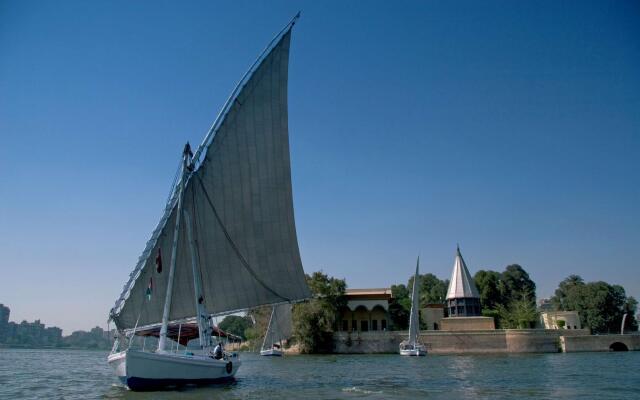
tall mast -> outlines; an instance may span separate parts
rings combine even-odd
[[[412,290],[412,304],[410,316],[409,338],[409,342],[414,345],[417,340],[417,333],[419,329],[419,309],[419,292],[418,288],[419,270],[419,256],[417,261]]]
[[[275,310],[275,306],[272,307],[272,312],[270,317],[268,326],[265,335],[262,346],[262,350],[264,350],[267,339],[270,335],[271,327],[272,322]]]
[[[168,323],[171,305],[174,279],[177,256],[177,248],[180,222],[181,218],[184,189],[191,155],[191,150],[188,142],[183,151],[183,161],[181,174],[181,178],[179,183],[178,206],[177,204],[175,227],[174,227],[172,248],[171,255],[171,260],[163,311],[159,342],[158,343],[158,352],[164,352],[166,345]]]
[[[204,298],[202,292],[202,283],[196,250],[196,243],[192,231],[192,221],[188,211],[184,209],[184,213],[191,258],[192,271],[194,282],[194,290],[196,310],[196,315],[199,332],[199,340],[201,348],[205,348],[210,347],[211,333],[209,330],[210,326],[208,322],[209,316],[204,303]]]

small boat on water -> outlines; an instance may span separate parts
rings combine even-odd
[[[409,326],[409,336],[407,340],[400,343],[400,355],[407,356],[426,356],[426,347],[419,342],[419,277],[419,256],[418,258],[412,288],[412,301]]]
[[[310,297],[301,262],[294,220],[289,149],[287,88],[290,39],[297,15],[271,42],[239,82],[200,145],[193,154],[188,143],[183,150],[181,164],[164,212],[109,316],[116,326],[118,337],[107,360],[120,380],[132,390],[151,390],[182,385],[232,381],[241,364],[237,355],[224,352],[220,343],[215,343],[211,337],[220,332],[214,322],[215,317],[266,305],[295,303]],[[156,349],[136,348],[131,344],[136,336],[155,336],[159,338]],[[168,256],[170,268],[163,268],[163,260]]]
[[[288,339],[291,335],[291,325],[292,321],[291,316],[291,304],[280,304],[282,305],[273,306],[267,329],[265,334],[260,353],[261,356],[273,356],[280,357],[284,354],[282,341]]]
[[[284,353],[282,349],[279,344],[273,344],[271,348],[261,350],[260,353],[261,356],[267,356],[282,357]]]

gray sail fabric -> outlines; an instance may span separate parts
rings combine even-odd
[[[419,259],[418,257],[415,274],[413,282],[412,293],[412,303],[410,315],[409,332],[409,337],[408,342],[412,345],[416,343],[419,333],[419,303],[420,305],[419,296],[419,278],[420,280],[419,271]]]
[[[276,310],[274,315],[275,321],[274,329],[277,333],[277,335],[283,339],[289,339],[292,335],[292,305],[287,303],[275,305]]]
[[[237,95],[214,136],[199,167],[188,179],[184,192],[183,208],[191,217],[203,290],[203,300],[209,313],[217,314],[269,304],[297,301],[310,297],[300,257],[294,220],[289,153],[287,94],[290,31],[287,31],[260,64]],[[159,323],[162,316],[176,215],[175,205],[162,227],[154,237],[158,237],[152,251],[146,251],[144,265],[133,277],[123,301],[118,302],[112,316],[120,329]],[[191,261],[184,217],[180,227],[170,320],[189,318],[195,316],[195,302]],[[158,273],[155,260],[159,250],[162,254],[163,270]],[[153,280],[151,299],[147,296],[148,283]]]
[[[275,304],[269,325],[265,334],[265,339],[263,342],[262,350],[271,348],[273,344],[290,338],[292,334],[292,305],[287,303],[276,305]]]
[[[447,293],[446,300],[460,298],[458,299],[467,298],[481,298],[473,280],[468,270],[465,262],[458,246],[453,269]]]

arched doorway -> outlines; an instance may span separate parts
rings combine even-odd
[[[387,329],[387,323],[386,312],[384,308],[380,305],[376,305],[371,311],[371,325],[370,330],[375,331],[383,331]]]
[[[340,308],[339,312],[340,316],[338,323],[338,327],[340,331],[348,332],[353,330],[356,328],[351,327],[353,318],[353,313],[347,306]]]
[[[354,319],[358,330],[364,332],[369,331],[369,326],[370,314],[368,309],[365,306],[361,305],[354,310]]]
[[[627,345],[621,342],[614,342],[609,346],[609,350],[612,351],[629,351]]]

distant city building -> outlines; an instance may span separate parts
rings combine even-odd
[[[384,331],[389,329],[389,302],[392,297],[391,289],[387,288],[375,288],[371,289],[347,289],[345,293],[347,300],[347,306],[340,313],[339,331],[347,331],[351,332],[356,331],[362,332],[371,331]]]
[[[11,345],[34,346],[57,346],[61,344],[62,338],[62,329],[55,327],[51,327],[47,328],[38,320],[31,323],[24,321],[18,324],[14,322],[9,322],[10,309],[2,304],[0,304],[0,342]]]
[[[468,270],[459,248],[457,247],[453,269],[446,297],[446,304],[449,317],[441,319],[440,330],[456,331],[477,330],[495,330],[495,320],[491,317],[483,317],[481,313],[480,295]]]
[[[8,324],[10,313],[10,309],[2,304],[0,304],[0,328],[4,327]]]
[[[6,338],[8,330],[10,311],[10,309],[2,304],[0,304],[0,343],[4,342]]]
[[[9,322],[10,309],[2,304],[0,304],[0,344],[18,347],[66,347],[100,349],[107,349],[111,348],[113,342],[112,335],[98,327],[93,328],[90,332],[78,331],[72,333],[72,335],[62,338],[62,329],[55,327],[47,327],[39,320],[32,322],[22,321],[21,323]]]
[[[546,311],[540,313],[540,318],[542,326],[546,329],[582,329],[582,328],[578,312],[574,311]]]

